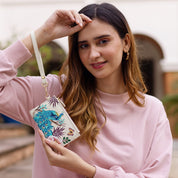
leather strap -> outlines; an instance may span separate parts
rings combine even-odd
[[[38,47],[35,35],[35,34],[32,30],[31,35],[31,37],[34,50],[35,55],[37,62],[39,71],[41,76],[43,88],[44,86],[46,93],[47,98],[49,95],[47,91],[47,87],[48,85],[45,75],[44,68],[41,55],[39,50]]]

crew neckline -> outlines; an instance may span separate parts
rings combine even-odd
[[[126,92],[119,94],[113,94],[104,92],[98,89],[97,90],[97,91],[101,100],[103,101],[112,102],[123,103],[123,104],[127,102],[129,99],[129,97],[128,92]]]

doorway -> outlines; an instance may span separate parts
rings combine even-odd
[[[148,91],[146,92],[151,95],[155,95],[154,88],[154,64],[152,59],[142,59],[139,61],[140,67],[144,81]]]
[[[163,95],[163,80],[162,71],[160,63],[160,60],[164,58],[163,52],[160,46],[157,41],[156,41],[152,38],[146,35],[140,34],[134,34],[135,39],[138,53],[138,58],[140,66],[140,67],[143,77],[144,80],[148,90],[148,94],[161,98]]]

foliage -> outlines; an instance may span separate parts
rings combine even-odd
[[[177,138],[178,134],[178,94],[173,94],[175,95],[168,95],[163,98],[162,101],[164,105],[169,118],[174,119],[174,127],[172,131],[173,131],[173,136],[174,134]]]
[[[66,144],[70,142],[71,140],[67,137],[63,137],[63,144]]]
[[[178,118],[178,94],[176,95],[169,95],[165,96],[162,100],[165,107],[168,113],[172,115],[176,115]]]
[[[46,75],[49,74],[49,73],[58,75],[58,73],[66,57],[66,55],[62,48],[53,42],[51,42],[47,44],[40,48],[40,51],[43,61],[45,72]],[[30,75],[37,76],[39,75],[39,71],[38,68],[37,63],[34,56],[33,57],[21,66],[18,70],[18,76],[25,76]]]
[[[42,57],[46,75],[49,74],[49,73],[58,75],[59,69],[61,68],[62,64],[66,58],[66,55],[64,51],[59,45],[54,42],[51,42],[47,44],[40,48],[40,50]],[[28,76],[26,75],[38,76],[39,74],[37,63],[34,56],[25,63],[18,69],[18,76]],[[0,44],[0,49],[4,49],[9,46],[15,41],[17,40],[17,36],[19,36],[15,33],[13,34],[12,34],[10,38],[2,43],[1,41]]]

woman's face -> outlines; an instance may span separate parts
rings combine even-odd
[[[121,39],[118,34],[114,27],[109,24],[97,19],[95,19],[90,23],[83,29],[79,32],[78,41],[79,56],[83,64],[90,73],[95,77],[97,81],[102,80],[118,80],[118,77],[122,77],[121,64],[122,59],[123,51],[127,46],[127,43],[125,39]]]

